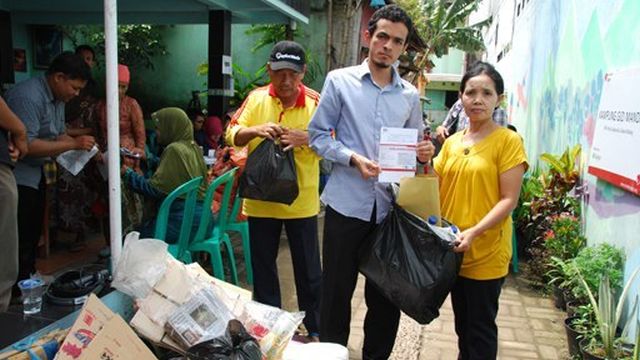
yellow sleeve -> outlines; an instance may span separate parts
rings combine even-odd
[[[441,176],[444,170],[444,167],[449,155],[449,145],[450,141],[445,141],[440,150],[440,151],[437,156],[433,160],[433,168],[438,175]]]
[[[500,174],[501,174],[521,164],[525,165],[525,173],[529,166],[523,141],[519,134],[510,131],[507,132],[503,143],[504,145],[498,159],[498,169]]]
[[[238,148],[235,144],[235,138],[238,131],[244,128],[247,128],[251,126],[250,121],[252,112],[255,105],[254,97],[250,94],[245,100],[240,107],[234,114],[229,124],[228,128],[226,132],[225,139],[226,143],[236,148]]]

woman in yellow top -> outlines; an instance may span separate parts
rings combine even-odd
[[[455,319],[455,329],[458,336],[459,359],[495,359],[497,354],[497,327],[495,321],[498,310],[498,301],[504,279],[508,272],[508,266],[512,251],[511,244],[511,221],[510,214],[516,206],[524,173],[528,167],[523,141],[518,134],[493,122],[492,114],[504,96],[504,85],[501,75],[490,64],[478,62],[461,79],[460,96],[464,109],[471,121],[468,128],[453,135],[446,140],[439,155],[434,161],[434,167],[440,178],[440,190],[442,215],[461,229],[459,242],[453,251],[464,252],[463,263],[451,296]]]

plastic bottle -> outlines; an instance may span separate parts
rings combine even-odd
[[[438,217],[431,215],[428,219],[427,224],[434,233],[442,239],[452,242],[456,240],[459,229],[454,225],[447,226],[445,227],[441,226],[437,226],[438,221]]]

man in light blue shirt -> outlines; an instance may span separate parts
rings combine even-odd
[[[46,159],[69,150],[78,149],[90,150],[95,144],[94,138],[87,135],[72,137],[65,133],[65,103],[76,97],[91,77],[89,67],[80,55],[67,52],[59,55],[53,60],[44,77],[33,78],[17,84],[6,93],[6,101],[9,107],[26,126],[28,140],[28,155],[17,162],[14,172],[18,190],[19,273],[18,280],[28,278],[35,270],[35,261],[37,244],[41,234],[43,216],[45,204],[45,190],[42,172],[42,166]],[[20,293],[14,286],[14,296]]]
[[[321,341],[338,343],[347,346],[351,313],[351,299],[356,283],[358,271],[358,249],[388,213],[391,200],[383,184],[376,182],[381,169],[377,162],[381,127],[415,128],[422,134],[422,113],[417,89],[401,78],[393,65],[406,48],[409,35],[413,28],[411,18],[397,5],[388,5],[376,11],[372,16],[364,35],[369,44],[369,57],[363,64],[333,71],[328,74],[321,96],[321,100],[309,126],[310,146],[321,156],[333,162],[333,171],[320,199],[326,204],[323,246],[323,274],[320,335]],[[368,281],[365,287],[365,297],[368,308],[364,326],[363,359],[388,359],[394,344],[400,316],[398,308],[390,302]],[[418,161],[425,163],[431,159],[435,147],[428,141],[419,141],[416,152]]]

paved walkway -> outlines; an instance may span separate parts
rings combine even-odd
[[[517,276],[508,276],[500,298],[500,308],[497,321],[499,328],[499,360],[521,359],[568,359],[563,322],[566,313],[554,308],[552,300],[527,288]],[[457,358],[457,338],[454,331],[453,312],[448,298],[441,309],[441,316],[430,324],[423,326],[403,315],[401,319],[400,327],[391,359],[402,360],[452,360]],[[363,337],[363,324],[366,308],[364,297],[364,277],[360,276],[353,298],[351,332],[348,345],[351,360],[360,360]],[[283,240],[280,247],[278,262],[283,303],[283,307],[288,310],[297,310],[297,304],[291,259],[287,242]]]

